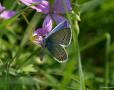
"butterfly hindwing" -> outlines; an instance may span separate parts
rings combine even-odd
[[[62,45],[50,43],[48,42],[46,46],[51,55],[55,58],[54,59],[61,63],[67,61],[68,56],[66,51],[65,51],[64,47],[60,46]]]

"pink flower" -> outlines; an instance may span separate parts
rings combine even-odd
[[[0,13],[6,8],[2,6],[0,2]]]
[[[20,0],[22,3],[26,5],[31,7],[31,8],[36,10],[37,12],[41,12],[45,14],[47,14],[49,11],[49,5],[48,1],[44,0]],[[32,4],[33,4],[33,5],[32,6]]]
[[[50,5],[48,1],[44,0],[20,0],[22,3],[26,5],[31,7],[31,8],[36,10],[37,12],[41,12],[41,13],[50,15],[50,17],[51,17],[55,20],[57,24],[61,22],[61,20],[62,20],[66,19],[58,14],[65,14],[67,10],[69,13],[72,9],[70,4],[70,0],[64,0],[66,5],[66,10],[62,1],[63,0],[54,0],[54,3],[52,7]],[[33,4],[35,5],[30,5]]]
[[[5,10],[5,6],[4,8],[0,3],[0,18],[7,19],[8,19],[15,15],[17,13],[15,11]]]
[[[13,11],[4,10],[6,11],[4,11],[0,14],[0,18],[7,19],[11,18],[12,17],[17,13]]]
[[[38,30],[35,30],[33,34],[34,40],[33,39],[34,43],[35,43],[41,46],[43,45],[43,38],[47,36],[48,34],[52,29],[52,20],[50,16],[48,15],[47,15],[43,23],[42,27],[37,29]]]

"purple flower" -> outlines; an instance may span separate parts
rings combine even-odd
[[[65,0],[66,8],[65,10],[65,8],[62,0],[54,0],[54,3],[52,7],[50,5],[48,1],[44,0],[20,0],[21,2],[28,6],[29,6],[37,11],[37,12],[41,12],[41,13],[50,15],[56,22],[57,24],[61,22],[61,20],[62,20],[66,19],[61,16],[57,14],[65,14],[67,9],[67,12],[70,12],[72,9],[70,4],[70,0]],[[36,5],[31,5],[31,4],[35,4]]]
[[[0,2],[0,13],[6,8],[2,6]]]
[[[44,0],[20,0],[22,3],[26,5],[31,7],[31,8],[36,10],[37,12],[41,12],[45,14],[47,14],[49,11],[49,5],[48,1]],[[32,6],[32,4],[33,4],[33,5]]]
[[[52,14],[52,18],[54,19],[57,24],[58,24],[64,20],[66,19],[63,17],[63,16],[55,14]]]
[[[0,14],[0,18],[7,19],[11,18],[12,17],[17,13],[13,11],[4,10],[6,11],[4,11]]]
[[[71,8],[70,1],[69,0],[55,0],[55,2],[54,2],[54,13],[58,14],[58,13],[63,14],[66,13],[66,10],[69,12],[73,9]],[[63,3],[65,2],[66,5],[66,10],[65,10],[65,8]],[[65,1],[63,2],[63,1]]]
[[[48,34],[52,29],[52,20],[50,16],[48,15],[47,15],[43,23],[42,28],[38,28],[38,29],[34,31],[33,36],[34,41],[33,39],[34,43],[35,43],[41,46],[43,45],[43,38],[48,35]]]
[[[8,19],[15,15],[17,13],[13,11],[8,10],[10,11],[4,9],[6,8],[4,7],[0,4],[0,18],[7,19]]]
[[[52,6],[52,11],[49,11],[53,13],[51,15],[52,17],[58,25],[61,21],[65,20],[65,18],[61,15],[64,14],[67,12],[71,12],[72,8],[71,9],[70,1],[68,0],[64,0],[64,3],[63,1],[62,0],[55,0],[54,3],[53,8]],[[66,8],[65,10],[64,4],[65,1],[66,7]],[[50,13],[49,12],[49,14],[50,14]]]

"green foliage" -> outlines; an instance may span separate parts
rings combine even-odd
[[[69,60],[65,63],[61,64],[57,62],[46,52],[46,54],[43,61],[40,61],[38,55],[42,49],[31,42],[31,35],[33,30],[38,27],[41,26],[45,15],[40,14],[21,4],[19,4],[18,0],[11,0],[9,3],[9,0],[3,0],[3,5],[5,5],[7,9],[15,10],[18,13],[14,17],[8,20],[0,20],[0,90],[85,90],[85,86],[87,90],[114,90],[114,55],[113,57],[114,51],[114,32],[113,28],[114,20],[114,0],[78,0],[78,5],[75,0],[70,0],[72,1],[73,13],[71,14],[67,14],[66,16],[70,20],[72,28],[73,36],[72,43],[67,49],[69,56]],[[80,58],[80,51],[81,55],[82,58]],[[79,26],[77,25],[79,21]],[[81,21],[80,19],[81,16]]]

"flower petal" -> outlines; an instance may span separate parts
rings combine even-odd
[[[34,33],[38,35],[44,37],[42,36],[46,36],[44,35],[46,34],[44,29],[42,28],[38,28],[37,31],[36,29]]]
[[[31,7],[31,8],[36,10],[37,12],[41,12],[45,14],[47,14],[49,11],[49,5],[48,1],[44,0],[20,0],[22,3],[26,5]],[[33,6],[29,6],[32,4],[37,4]]]
[[[46,34],[48,34],[52,29],[52,17],[51,19],[50,15],[47,15],[43,23],[43,29],[44,29]]]
[[[38,29],[34,31],[34,35],[35,34],[39,36],[45,37],[52,29],[52,20],[50,16],[48,15],[47,15],[43,23],[43,24],[42,28],[38,28]]]
[[[41,46],[42,46],[43,41],[43,37],[38,34],[37,31],[37,29],[33,34],[33,42],[38,45]]]
[[[43,1],[35,7],[37,11],[37,12],[41,12],[45,14],[48,14],[49,12],[50,6],[49,8],[49,3],[47,1]]]
[[[6,10],[4,11],[0,14],[0,18],[7,19],[11,18],[12,17],[17,13],[13,11],[8,11]]]
[[[65,9],[63,2],[63,0],[55,0],[54,5],[54,13],[59,13],[63,14],[67,12],[66,11],[67,9],[68,12],[72,10],[70,3],[70,0],[64,0],[66,5],[66,10]]]
[[[53,19],[55,20],[56,24],[58,24],[64,20],[65,20],[65,18],[61,16],[56,14],[52,14]]]
[[[0,2],[0,12],[1,12],[6,8],[2,6]]]

